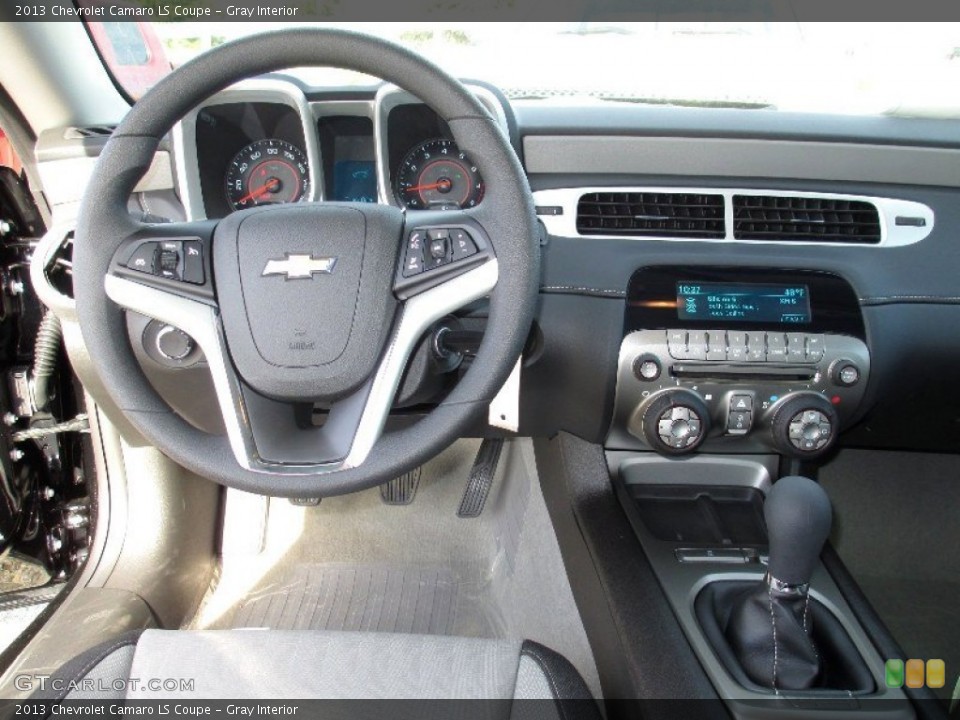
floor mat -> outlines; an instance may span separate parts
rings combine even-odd
[[[231,526],[248,529],[248,537],[226,548],[218,576],[188,628],[266,627],[279,629],[360,630],[535,640],[561,653],[576,666],[598,698],[601,694],[595,663],[571,591],[555,534],[540,490],[532,446],[527,440],[506,443],[483,513],[470,519],[456,516],[480,441],[461,441],[423,467],[415,500],[410,505],[386,505],[378,489],[323,500],[318,507],[296,507],[283,500],[271,500],[266,524],[255,515],[228,518]]]
[[[479,606],[474,592],[448,568],[415,566],[379,566],[360,564],[332,563],[321,565],[298,565],[279,583],[269,585],[242,601],[233,613],[222,618],[214,627],[264,627],[293,630],[375,631],[443,635],[482,635],[492,632],[487,622],[477,628],[477,620],[484,618],[484,610]]]

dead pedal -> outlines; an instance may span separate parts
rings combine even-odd
[[[497,468],[503,445],[503,438],[483,440],[469,475],[465,491],[457,513],[458,517],[465,518],[474,518],[479,516],[483,511]]]
[[[411,471],[380,485],[381,500],[388,505],[408,505],[413,502],[417,491],[421,475],[421,468],[418,467]]]

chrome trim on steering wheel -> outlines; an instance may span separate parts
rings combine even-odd
[[[434,322],[465,305],[489,294],[497,284],[499,273],[497,260],[492,258],[481,265],[410,298],[401,307],[398,323],[369,386],[369,392],[346,458],[341,462],[322,465],[283,465],[265,462],[259,457],[239,379],[230,362],[219,313],[214,306],[110,274],[105,277],[104,284],[108,297],[122,307],[176,327],[191,336],[204,352],[211,372],[218,401],[232,451],[239,465],[248,470],[273,475],[305,475],[334,472],[358,467],[365,461],[382,432],[409,357],[418,341]]]

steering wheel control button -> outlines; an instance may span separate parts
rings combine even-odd
[[[427,269],[432,269],[447,264],[451,261],[449,254],[449,231],[445,229],[432,229],[427,232],[428,238],[428,242],[426,256],[426,265]]]
[[[641,355],[635,359],[633,366],[634,375],[637,379],[647,382],[651,382],[659,378],[662,371],[661,366],[657,358],[651,355]]]
[[[459,229],[455,229],[451,231],[450,236],[453,263],[473,255],[478,251],[474,242],[466,231]]]
[[[182,241],[162,241],[160,244],[158,275],[166,279],[178,281],[182,279],[181,272]]]
[[[457,228],[432,228],[424,230],[415,230],[409,234],[402,273],[405,279],[444,266],[454,263],[474,255],[478,252],[476,243],[467,231]]]
[[[182,279],[186,282],[194,284],[203,284],[205,280],[205,276],[203,262],[203,248],[201,242],[192,240],[183,242],[183,275]]]
[[[156,346],[158,351],[164,358],[174,361],[181,361],[187,358],[194,350],[195,344],[192,338],[181,330],[167,324],[157,332],[156,339]]]
[[[405,278],[420,274],[424,269],[423,259],[424,233],[421,231],[413,231],[408,238],[407,249],[402,273]]]
[[[154,242],[147,242],[140,245],[131,256],[126,265],[129,269],[150,274],[155,274],[158,249],[158,243]]]

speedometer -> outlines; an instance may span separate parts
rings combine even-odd
[[[427,141],[413,148],[403,160],[397,173],[395,191],[400,204],[412,209],[424,209],[434,207],[474,207],[482,200],[484,189],[483,182],[477,168],[452,140],[440,138]]]
[[[238,152],[228,165],[225,181],[226,197],[233,210],[238,210],[261,205],[297,202],[309,197],[310,189],[308,162],[303,152],[291,143],[276,139],[265,139],[251,143]]]

